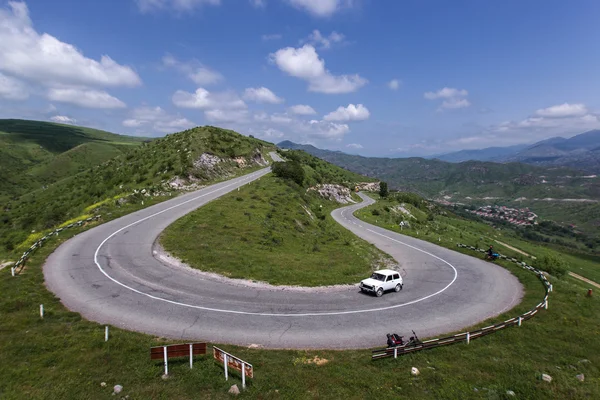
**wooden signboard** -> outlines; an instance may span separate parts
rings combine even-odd
[[[242,383],[245,388],[245,377],[254,378],[252,365],[214,346],[213,347],[213,355],[214,359],[224,364],[225,371],[225,375],[226,381],[228,378],[228,367],[238,371],[242,374]]]

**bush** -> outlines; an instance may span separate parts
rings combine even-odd
[[[537,267],[538,268],[547,272],[550,274],[559,278],[563,276],[567,273],[569,266],[564,260],[555,255],[545,255],[539,259],[538,258]]]
[[[380,214],[380,211],[376,209],[374,209],[371,211],[372,215],[377,216],[381,215]]]
[[[274,162],[272,166],[272,171],[275,176],[285,179],[288,179],[293,181],[299,185],[303,184],[305,177],[305,173],[302,167],[299,162],[295,161],[289,162]]]

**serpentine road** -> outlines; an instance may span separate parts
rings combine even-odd
[[[267,348],[365,348],[385,345],[385,333],[409,334],[413,328],[422,338],[462,329],[508,310],[517,304],[522,296],[522,287],[516,278],[501,267],[416,239],[391,232],[358,220],[351,214],[374,201],[363,195],[364,202],[332,211],[332,215],[341,225],[394,257],[400,263],[405,287],[400,293],[391,292],[380,298],[360,293],[357,287],[340,286],[328,290],[298,290],[273,287],[257,287],[199,274],[193,270],[162,263],[153,256],[153,247],[158,236],[167,226],[193,210],[270,172],[270,167],[189,193],[95,227],[66,241],[48,259],[43,269],[47,287],[59,297],[65,306],[92,321],[169,338],[246,345],[254,344]]]

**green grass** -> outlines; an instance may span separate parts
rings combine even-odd
[[[600,397],[600,343],[597,339],[599,334],[600,302],[598,297],[585,298],[585,287],[568,277],[561,280],[552,279],[555,291],[551,294],[549,310],[541,312],[522,326],[504,330],[466,344],[438,348],[393,359],[370,361],[370,351],[270,351],[232,346],[219,346],[254,365],[255,377],[240,398],[273,399],[322,398],[327,399],[399,399],[483,399],[507,398],[506,391],[513,390],[519,399],[588,399]],[[131,399],[164,399],[231,398],[226,392],[231,384],[240,384],[240,378],[235,374],[226,382],[221,368],[208,356],[196,358],[194,369],[190,371],[186,359],[170,363],[170,379],[162,381],[163,365],[149,360],[149,347],[169,343],[179,343],[110,327],[110,341],[104,343],[104,326],[83,320],[78,314],[67,311],[44,286],[40,266],[52,249],[77,231],[69,231],[50,242],[34,255],[23,275],[13,279],[7,270],[0,271],[0,315],[2,319],[0,326],[0,393],[1,399],[111,399],[112,386],[119,383],[125,387],[121,396],[129,395]],[[543,295],[543,286],[534,275],[513,265],[506,265],[525,285],[526,294],[522,304],[492,321],[502,320],[520,313],[537,304]],[[324,365],[304,364],[315,356],[330,361]],[[539,380],[540,373],[548,373],[554,378],[551,384]],[[44,304],[46,312],[44,320],[39,319],[39,304]],[[422,372],[417,378],[410,375],[410,367],[416,367]],[[579,383],[574,376],[585,373],[585,382]],[[101,388],[100,382],[106,382],[109,387]],[[382,331],[382,346],[385,338]]]
[[[373,246],[358,238],[337,224],[329,214],[341,204],[322,199],[313,192],[306,194],[305,189],[269,175],[197,210],[180,219],[164,231],[161,241],[166,250],[196,268],[206,271],[216,272],[232,278],[243,278],[267,282],[273,284],[316,286],[336,284],[354,284],[369,275],[372,270],[383,266],[387,257]]]

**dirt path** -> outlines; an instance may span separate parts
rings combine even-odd
[[[495,240],[495,242],[512,250],[528,257],[531,257],[532,259],[536,259],[536,257],[532,256],[529,254],[525,252],[507,244],[497,240]]]
[[[596,288],[600,288],[600,284],[597,283],[584,277],[583,277],[572,272],[569,272],[569,275],[584,282],[588,283],[596,287]]]

